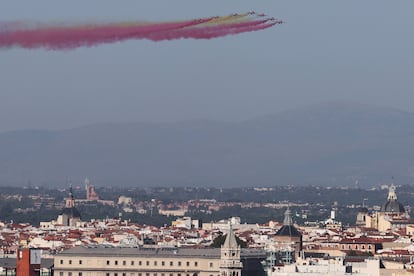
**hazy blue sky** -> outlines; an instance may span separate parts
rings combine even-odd
[[[413,1],[295,1],[259,0],[241,1],[207,0],[152,0],[148,1],[134,0],[112,1],[103,0],[39,1],[14,1],[1,3],[0,20],[42,20],[46,21],[81,20],[171,20],[222,15],[253,10],[283,19],[287,23],[264,31],[206,41],[184,40],[160,42],[132,41],[62,52],[16,49],[0,49],[0,131],[27,128],[65,128],[100,122],[127,121],[165,121],[202,118],[226,120],[241,120],[309,104],[337,100],[347,100],[396,107],[414,112],[414,68]]]

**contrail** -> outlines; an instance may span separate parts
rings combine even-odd
[[[253,11],[245,14],[235,14],[227,16],[204,18],[189,20],[169,22],[120,22],[88,24],[68,24],[70,23],[53,24],[22,22],[0,22],[0,48],[6,48],[17,47],[29,49],[43,48],[49,50],[72,49],[83,47],[91,47],[106,43],[112,43],[127,40],[133,40],[144,39],[153,41],[157,41],[181,39],[209,39],[242,33],[256,31],[266,29],[283,22],[274,19],[256,15]]]

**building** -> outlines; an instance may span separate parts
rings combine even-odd
[[[98,201],[99,199],[99,197],[95,190],[95,189],[94,185],[91,185],[89,179],[87,178],[86,177],[84,181],[86,193],[86,200],[91,201]]]
[[[358,209],[358,211],[356,221],[356,226],[365,227],[366,227],[367,222],[367,216],[369,215],[369,211],[366,207],[362,207]]]
[[[203,248],[199,249],[189,248],[132,247],[118,247],[101,245],[83,246],[75,247],[62,252],[55,256],[54,269],[54,275],[59,276],[259,276],[264,275],[264,271],[261,262],[266,256],[263,250],[242,249],[238,246],[231,227],[224,244],[220,249],[216,248]]]
[[[241,272],[243,266],[240,260],[240,245],[237,244],[236,238],[232,229],[231,223],[229,221],[229,230],[224,243],[221,248],[220,267],[220,276],[241,276]]]
[[[76,226],[77,223],[81,221],[81,217],[79,212],[76,208],[75,204],[75,200],[73,194],[72,186],[71,185],[69,193],[69,197],[65,199],[65,206],[60,215],[58,216],[57,220],[57,224],[59,224],[65,226]]]
[[[378,239],[367,237],[361,236],[363,237],[353,238],[345,238],[343,239],[339,242],[341,251],[344,251],[349,253],[351,251],[368,254],[374,256],[378,250],[382,249],[383,245],[384,239]]]
[[[267,274],[269,276],[291,276],[289,275],[318,276],[322,275],[331,276],[344,276],[349,275],[372,276],[380,276],[380,261],[377,259],[366,259],[360,262],[348,262],[340,258],[311,258],[309,259],[305,259],[300,262],[287,265],[269,268]],[[384,274],[388,276],[392,274]],[[391,275],[397,275],[396,273]]]
[[[369,213],[365,212],[368,210],[360,210],[357,216],[357,224],[362,225],[365,219],[365,227],[374,228],[379,231],[384,232],[390,230],[394,231],[405,230],[410,221],[410,216],[406,211],[404,207],[397,199],[396,188],[393,183],[389,186],[389,190],[387,200],[381,207],[380,211]]]
[[[292,248],[295,253],[295,255],[297,258],[302,250],[302,235],[293,224],[290,208],[289,210],[289,206],[285,212],[285,215],[283,225],[276,233],[274,239],[277,243],[278,247],[280,251],[291,251],[290,248]]]

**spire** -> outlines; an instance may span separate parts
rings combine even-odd
[[[90,181],[87,177],[84,179],[85,189],[89,189],[88,188],[90,184]]]
[[[69,196],[70,199],[74,199],[73,192],[72,183],[70,183]]]
[[[72,184],[70,181],[70,185],[68,198],[66,198],[66,201],[65,208],[74,208],[75,206],[75,202],[73,192]]]
[[[291,212],[289,206],[288,206],[284,214],[285,215],[283,224],[286,225],[293,225],[292,217],[291,216]]]
[[[224,248],[237,248],[238,246],[235,235],[234,234],[232,227],[231,221],[229,219],[229,231],[227,235],[226,239],[223,245]]]

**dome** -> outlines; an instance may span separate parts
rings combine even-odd
[[[284,225],[277,231],[276,236],[284,236],[297,237],[301,237],[301,233],[292,225]]]
[[[404,207],[400,202],[392,200],[388,200],[381,208],[381,212],[401,213],[403,213],[405,212],[405,208]]]
[[[401,203],[397,201],[397,196],[395,190],[396,188],[393,183],[392,183],[390,187],[389,188],[388,198],[386,203],[381,207],[381,212],[398,213],[403,213],[405,212],[405,208],[404,207]]]
[[[285,212],[284,225],[279,229],[275,235],[278,236],[300,237],[302,236],[300,232],[293,226],[293,220],[292,222],[291,212],[289,208],[289,206]]]

